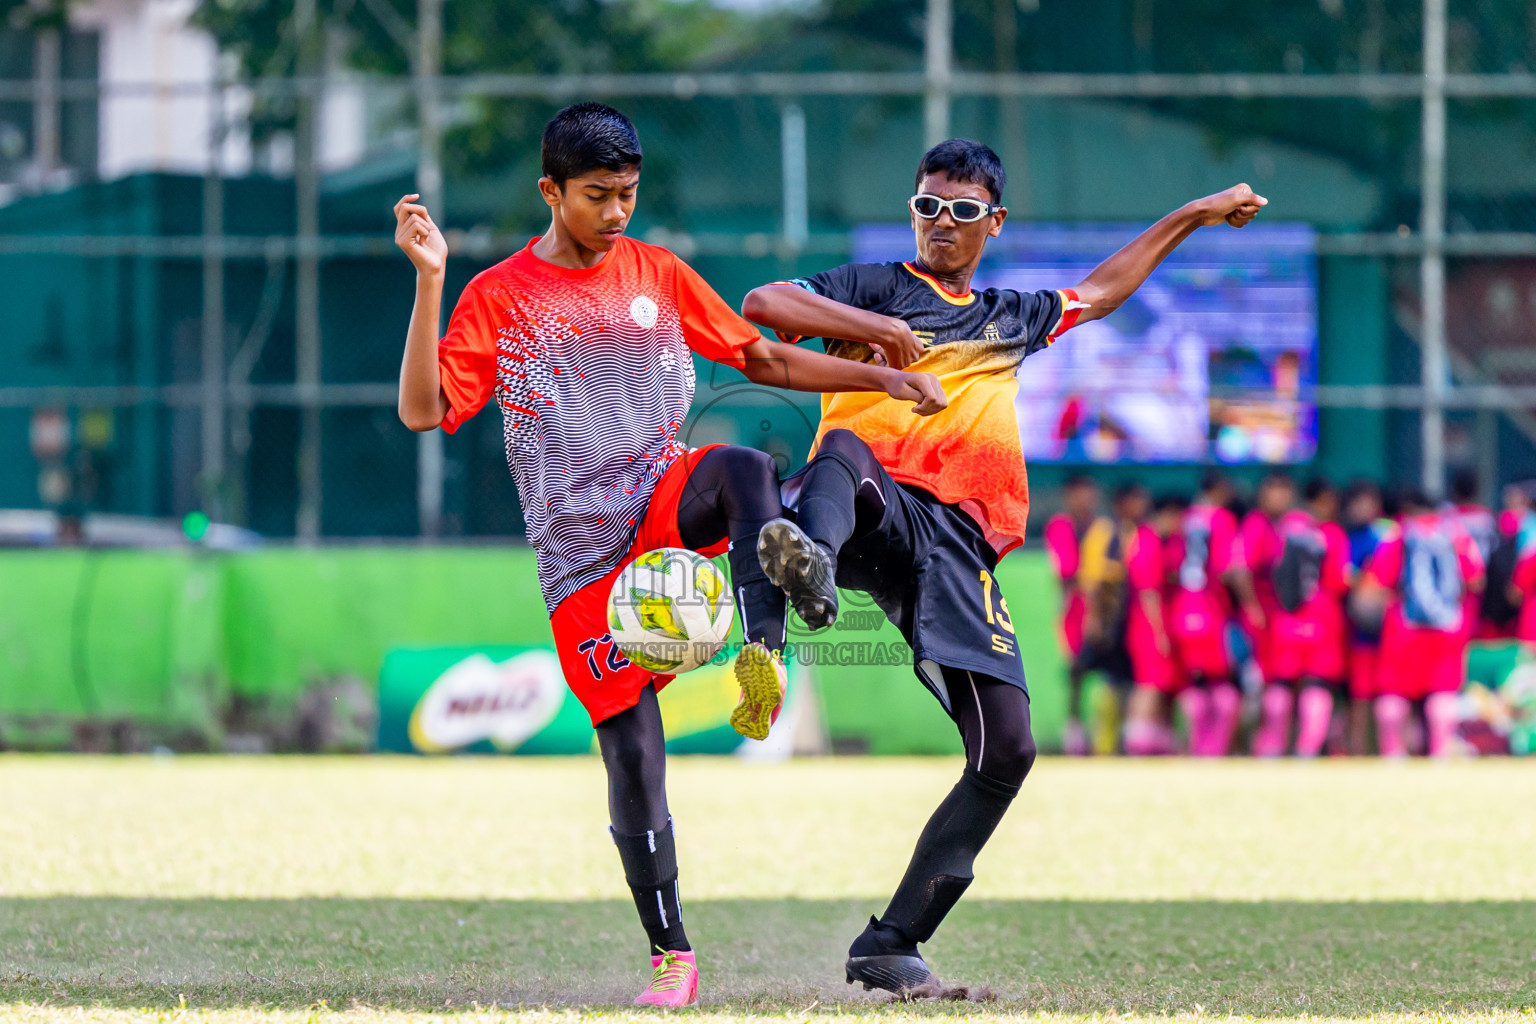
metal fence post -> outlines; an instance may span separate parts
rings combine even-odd
[[[950,109],[952,82],[952,25],[953,17],[952,0],[927,0],[924,42],[925,72],[924,135],[926,147],[932,147],[950,136]]]
[[[1004,95],[997,98],[1001,155],[1008,175],[1004,201],[1016,217],[1030,213],[1030,202],[1024,104],[1019,96]],[[1018,0],[994,0],[994,69],[1000,76],[1017,73]]]
[[[787,246],[796,250],[803,248],[808,238],[808,187],[805,113],[799,104],[786,104],[781,111],[782,218],[783,240]]]
[[[1447,0],[1424,0],[1421,211],[1420,225],[1423,247],[1420,267],[1421,303],[1421,373],[1424,401],[1422,416],[1422,486],[1435,498],[1442,492],[1445,478],[1445,411],[1448,365],[1446,329],[1444,244],[1445,240],[1446,78]]]
[[[224,517],[226,394],[224,377],[225,351],[225,312],[223,234],[224,230],[224,184],[222,174],[222,148],[224,133],[222,79],[212,92],[209,123],[208,160],[203,183],[202,228],[203,249],[202,260],[203,305],[201,327],[202,398],[201,419],[201,497],[204,511],[215,520]]]
[[[418,112],[419,140],[416,187],[423,203],[440,226],[445,224],[443,176],[441,165],[441,122],[437,83],[441,62],[442,30],[442,0],[418,0],[418,23],[413,68]],[[440,428],[417,434],[417,501],[420,536],[435,539],[441,535],[445,468],[444,437]]]
[[[319,90],[315,87],[321,66],[315,0],[295,0],[294,14],[298,39],[297,74],[301,80],[297,103],[294,155],[296,218],[296,379],[300,402],[300,430],[297,464],[299,498],[295,524],[296,537],[301,542],[314,542],[320,536],[322,492],[320,379],[321,371],[319,228],[318,122]]]

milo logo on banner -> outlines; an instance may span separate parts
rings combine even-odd
[[[386,657],[380,680],[380,749],[433,754],[457,752],[584,753],[592,748],[592,730],[586,715],[565,685],[556,654],[545,648],[485,648],[393,651]]]
[[[378,750],[425,754],[465,753],[582,754],[594,752],[594,733],[587,713],[566,686],[556,655],[549,648],[487,646],[397,650],[387,653],[380,673]],[[745,743],[728,722],[740,694],[730,663],[711,664],[676,678],[659,693],[669,753],[731,754]]]
[[[409,736],[414,749],[425,752],[444,752],[459,749],[487,739],[499,749],[514,750],[554,721],[566,693],[556,655],[542,651],[529,651],[497,664],[484,654],[471,655],[442,674],[418,701],[409,722]]]

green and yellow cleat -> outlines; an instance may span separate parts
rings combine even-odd
[[[787,691],[787,671],[781,656],[760,643],[754,642],[744,646],[735,660],[734,669],[736,679],[741,690],[741,700],[730,716],[730,723],[738,733],[747,738],[760,741],[767,738],[772,724],[776,721]]]

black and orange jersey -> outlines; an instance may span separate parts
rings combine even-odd
[[[1025,292],[993,288],[958,295],[948,292],[934,277],[910,263],[849,264],[788,283],[848,305],[904,320],[928,350],[907,369],[937,375],[949,400],[948,408],[929,418],[913,416],[910,405],[877,392],[824,394],[818,439],[829,429],[847,428],[864,440],[895,480],[926,489],[945,503],[958,505],[979,522],[999,556],[1023,542],[1029,502],[1027,478],[1014,403],[1018,388],[1016,374],[1022,359],[1045,348],[1075,323],[1084,307],[1072,290]],[[866,362],[874,359],[871,347],[838,339],[825,339],[828,354]]]

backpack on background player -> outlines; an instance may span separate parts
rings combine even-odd
[[[1443,530],[1433,529],[1420,522],[1410,521],[1404,525],[1403,546],[1402,609],[1405,620],[1413,626],[1450,632],[1461,628],[1464,613],[1463,598],[1465,587],[1459,556],[1451,539]]]
[[[1281,553],[1273,571],[1273,580],[1277,598],[1282,608],[1289,613],[1296,612],[1316,596],[1321,584],[1323,565],[1327,552],[1327,541],[1317,525],[1286,521],[1281,527]]]

